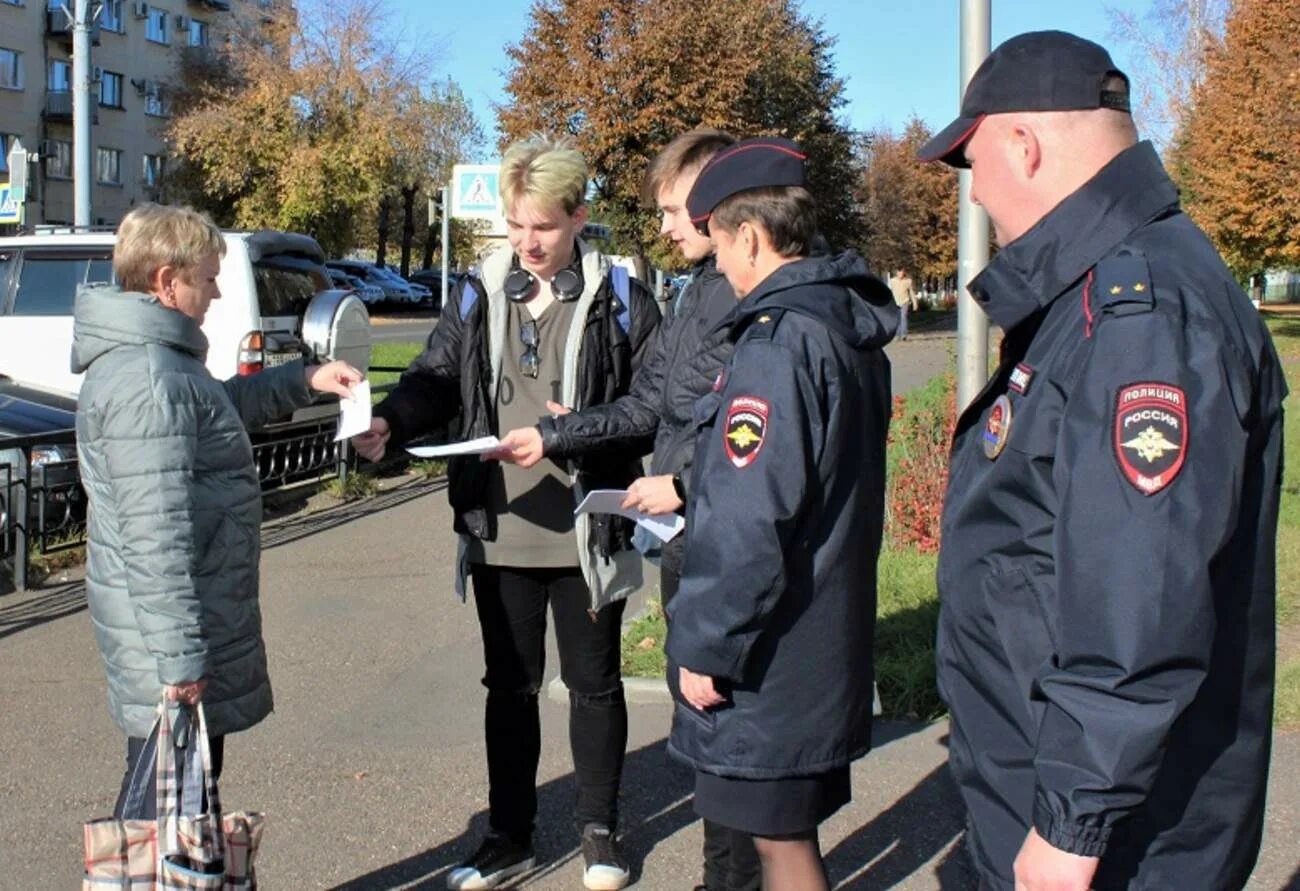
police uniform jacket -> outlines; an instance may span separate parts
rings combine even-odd
[[[694,452],[696,428],[692,411],[697,400],[708,393],[734,347],[725,321],[737,307],[735,293],[711,257],[697,266],[668,319],[659,327],[653,347],[637,373],[629,393],[612,402],[554,418],[542,418],[540,425],[548,457],[567,458],[613,447],[631,448],[653,435],[654,452],[649,471],[651,475],[680,474],[684,487],[689,488],[689,469]],[[663,545],[664,566],[674,572],[681,573],[685,536],[680,535]]]
[[[937,654],[940,690],[951,709],[950,765],[968,806],[973,856],[987,886],[1011,889],[1013,861],[1031,825],[1050,845],[1101,860],[1095,888],[1241,888],[1259,848],[1269,754],[1274,662],[1275,537],[1281,472],[1283,377],[1266,329],[1205,236],[1179,209],[1177,194],[1149,143],[1129,148],[999,255],[971,285],[971,292],[1006,334],[1001,365],[988,387],[958,420],[943,524],[939,579],[942,604]]]
[[[518,334],[507,330],[507,300],[502,287],[511,263],[512,251],[503,249],[485,259],[480,277],[461,280],[422,352],[403,373],[396,388],[373,411],[390,424],[390,450],[459,419],[458,439],[466,440],[499,434],[496,401],[504,350],[520,348]],[[630,281],[626,306],[610,284],[610,261],[579,238],[574,261],[584,280],[566,342],[560,401],[575,408],[604,403],[626,393],[660,322],[660,314],[649,291],[635,279]],[[620,517],[582,514],[575,520],[575,558],[593,595],[593,610],[629,595],[641,586],[640,557],[631,547],[632,525]],[[454,528],[462,537],[457,569],[457,592],[465,596],[468,569],[465,537],[496,540],[496,516],[487,508],[489,469],[477,456],[451,457],[448,466],[448,498],[455,514]],[[573,461],[570,468],[576,497],[592,489],[625,487],[641,474],[640,457],[648,448],[648,439],[629,448],[608,449]]]
[[[697,440],[688,510],[686,563],[679,591],[669,606],[668,677],[677,700],[669,750],[701,771],[742,778],[776,778],[816,774],[844,765],[868,751],[870,742],[875,575],[883,522],[886,433],[890,408],[890,370],[881,347],[893,336],[899,315],[886,286],[869,276],[860,256],[849,254],[803,258],[778,269],[740,303],[731,331],[736,349],[714,391],[696,405]],[[678,665],[714,677],[728,702],[702,713],[682,701],[677,687]]]

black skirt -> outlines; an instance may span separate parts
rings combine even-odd
[[[694,805],[696,812],[705,819],[732,829],[763,837],[772,837],[807,834],[851,799],[850,767],[846,765],[814,776],[761,780],[727,777],[696,771]]]

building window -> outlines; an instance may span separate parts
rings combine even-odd
[[[164,158],[160,155],[146,154],[142,155],[142,168],[141,181],[147,186],[158,186],[161,182],[164,170]]]
[[[99,93],[99,105],[106,107],[119,109],[123,107],[122,96],[123,74],[103,70],[101,74]]]
[[[169,104],[166,98],[163,85],[155,81],[151,81],[146,84],[145,101],[145,114],[155,116],[167,116],[169,112]]]
[[[164,44],[168,43],[167,31],[168,21],[168,14],[166,10],[150,6],[148,10],[148,17],[146,31],[146,37],[151,41]]]
[[[188,39],[188,45],[192,47],[207,47],[209,44],[209,32],[208,23],[190,18],[189,24]]]
[[[23,89],[24,84],[22,60],[22,53],[17,51],[0,47],[0,88],[19,90]]]
[[[58,179],[68,179],[72,177],[72,146],[70,142],[55,140],[46,140],[43,156],[45,161],[45,172],[47,177]]]
[[[67,60],[51,59],[49,65],[48,88],[50,92],[65,93],[71,91],[72,64]]]
[[[13,140],[16,138],[13,134],[4,133],[0,133],[0,173],[8,173],[8,154],[12,147]]]
[[[106,184],[121,185],[121,164],[122,150],[101,147],[96,149],[96,177],[98,182]]]
[[[103,0],[102,9],[100,16],[101,29],[120,33],[125,33],[123,14],[122,0]]]

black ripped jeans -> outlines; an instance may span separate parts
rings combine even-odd
[[[522,842],[532,835],[537,808],[536,779],[541,743],[538,695],[544,682],[546,628],[548,602],[555,623],[562,678],[570,693],[569,736],[577,786],[576,827],[597,823],[616,828],[618,793],[627,740],[627,712],[620,672],[620,638],[624,602],[607,605],[593,617],[590,611],[590,592],[578,568],[521,568],[472,564],[471,569],[475,602],[483,637],[486,671],[483,681],[488,690],[485,727],[489,782],[490,823],[492,828]]]

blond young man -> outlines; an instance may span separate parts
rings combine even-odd
[[[540,747],[538,696],[543,680],[547,605],[555,622],[563,680],[570,691],[570,742],[578,791],[575,823],[581,835],[587,889],[621,889],[631,878],[616,841],[617,799],[627,734],[627,715],[619,669],[620,630],[625,598],[641,586],[640,555],[631,547],[632,526],[616,516],[572,516],[577,497],[594,488],[624,488],[637,478],[644,441],[573,461],[546,461],[527,468],[469,457],[451,459],[448,490],[460,544],[456,585],[463,597],[471,581],[486,654],[486,733],[491,831],[477,852],[448,873],[449,888],[491,888],[509,882],[534,866],[532,839],[537,806],[535,787]],[[479,275],[461,282],[423,353],[414,360],[390,396],[376,408],[371,431],[353,440],[358,452],[371,460],[460,416],[459,438],[472,439],[534,422],[550,402],[577,407],[607,403],[626,393],[659,324],[659,314],[651,294],[579,237],[586,220],[586,162],[568,143],[537,137],[511,145],[503,157],[501,181],[510,245],[485,259]]]
[[[719,152],[736,142],[733,136],[711,128],[697,128],[673,139],[650,164],[641,190],[644,203],[657,205],[661,216],[660,234],[672,242],[692,267],[689,280],[660,330],[651,356],[639,372],[630,393],[611,403],[568,414],[562,406],[552,405],[553,414],[542,417],[536,425],[514,430],[504,439],[513,460],[530,467],[545,457],[570,457],[591,453],[618,443],[653,435],[655,446],[649,474],[633,482],[624,505],[650,514],[685,513],[697,430],[692,411],[700,398],[710,393],[734,347],[725,321],[735,308],[735,292],[717,267],[712,241],[691,222],[685,201],[705,165]],[[757,851],[751,836],[705,819],[703,891],[758,891],[761,878]],[[679,586],[685,555],[685,533],[662,545],[660,590],[664,606],[670,604]]]

